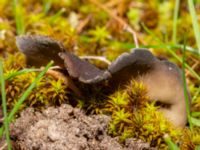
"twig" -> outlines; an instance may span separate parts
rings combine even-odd
[[[59,66],[53,66],[49,68],[49,70],[60,69],[62,68]]]
[[[193,61],[193,65],[191,67],[194,71],[196,67],[197,68],[198,67],[200,63],[199,60],[191,56],[189,56],[188,59],[189,60]],[[190,74],[192,73],[188,70],[186,70],[186,76],[192,75]]]
[[[83,29],[89,22],[92,16],[90,15],[89,15],[82,21],[81,21],[79,25],[78,24],[76,31],[77,29],[77,33],[81,33]]]
[[[128,25],[130,24],[128,24],[121,18],[113,13],[108,8],[97,1],[95,0],[89,0],[89,1],[98,7],[103,10],[107,13],[108,13],[108,15],[112,18],[113,18],[123,26],[124,30],[125,30],[131,33],[133,36],[134,42],[137,49],[139,46],[136,32]],[[143,41],[141,40],[140,40],[141,42]]]
[[[4,117],[2,118],[0,118],[0,123],[3,123],[4,119]]]
[[[104,62],[109,65],[112,63],[109,61],[109,60],[102,56],[80,56],[81,59],[90,59],[99,60]]]
[[[58,80],[62,80],[66,86],[67,85],[77,96],[82,97],[82,93],[81,92],[69,77],[64,75],[60,72],[50,69],[45,73],[48,75],[50,75],[54,78]]]
[[[0,150],[4,150],[6,148],[7,144],[8,143],[4,143],[4,144],[1,148],[0,146]]]
[[[66,86],[67,85],[77,96],[82,97],[82,93],[81,92],[69,77],[62,74],[61,72],[53,70],[54,69],[62,69],[58,66],[52,66],[54,67],[50,67],[46,73],[48,75],[49,75],[58,80],[62,80]],[[45,67],[41,67],[41,68],[36,71],[42,71],[44,68]]]
[[[199,62],[197,60],[196,63],[192,65],[191,69],[192,67],[193,71],[199,64]],[[186,71],[186,76],[190,75],[191,74],[189,70]]]
[[[108,2],[104,4],[107,8],[112,7],[122,2],[122,0],[116,0],[118,1],[114,0],[112,1],[108,1]]]
[[[139,48],[139,46],[136,32],[128,25],[124,26],[125,29],[126,30],[130,33],[132,34],[133,38],[133,39],[135,43],[136,48]]]
[[[130,8],[134,8],[141,9],[145,7],[145,5],[144,7],[142,2],[138,2],[135,1],[131,2],[130,6],[129,4]]]

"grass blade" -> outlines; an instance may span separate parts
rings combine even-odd
[[[196,14],[194,5],[193,0],[188,0],[189,10],[192,20],[193,28],[196,40],[196,41],[198,48],[199,51],[198,52],[200,56],[200,32],[198,23],[197,16]]]
[[[184,44],[183,51],[182,66],[182,74],[184,89],[184,95],[185,99],[186,107],[187,116],[190,128],[191,130],[193,126],[193,124],[191,119],[190,108],[190,104],[188,95],[187,86],[185,72],[185,56],[186,58],[185,53],[186,40],[184,37]]]
[[[13,12],[15,17],[16,29],[17,34],[20,35],[25,33],[25,26],[23,14],[22,9],[23,11],[22,7],[21,7],[19,2],[17,1],[19,0],[13,0]]]
[[[45,14],[47,14],[48,13],[50,9],[52,4],[52,0],[43,0],[43,9]]]
[[[192,102],[196,102],[195,101],[200,93],[200,86],[194,95],[192,99]]]
[[[33,82],[27,89],[24,93],[19,99],[17,103],[16,102],[15,106],[10,113],[8,117],[9,122],[11,121],[14,116],[15,113],[17,112],[21,105],[24,101],[29,95],[33,89],[34,88],[35,88],[37,83],[39,82],[42,77],[47,71],[49,68],[50,67],[52,66],[53,62],[50,62],[41,73],[37,76]]]
[[[194,149],[196,150],[200,150],[200,145],[199,145]]]
[[[9,123],[7,113],[6,98],[5,85],[5,81],[3,77],[3,64],[1,60],[0,63],[0,75],[1,79],[0,77],[1,89],[2,105],[3,109],[4,119],[4,124],[6,136],[6,139],[8,150],[11,150],[10,136],[9,131]]]
[[[152,32],[143,24],[142,25],[145,31],[151,35],[159,44],[163,45],[168,45],[164,43]],[[185,66],[190,72],[190,73],[200,81],[200,76],[186,63],[185,62]],[[182,63],[182,59],[172,50],[168,47],[166,46],[166,50],[175,58],[180,62]]]
[[[16,76],[20,75],[31,72],[38,71],[38,69],[24,69],[22,70],[10,73],[4,77],[6,81],[7,80],[10,80]],[[39,70],[40,70],[40,69],[39,68]]]
[[[200,117],[200,112],[191,112],[191,116],[194,117]]]
[[[48,69],[52,66],[53,62],[50,62],[44,69],[35,79],[32,83],[27,89],[24,93],[19,99],[17,103],[16,103],[14,107],[11,111],[8,117],[8,122],[11,122],[13,117],[14,117],[15,114],[19,109],[21,105],[24,101],[30,94],[33,89],[34,88],[35,88],[37,84],[45,73],[46,73]],[[3,133],[4,127],[1,127],[0,130],[0,137],[1,137]]]
[[[193,125],[200,127],[200,120],[193,117],[191,117],[191,121]]]
[[[63,8],[60,10],[54,15],[50,17],[49,22],[51,25],[55,23],[58,18],[66,11],[65,8]]]
[[[175,6],[173,20],[173,27],[172,40],[175,45],[177,41],[176,41],[177,27],[178,11],[179,13],[180,0],[176,0],[175,2]]]
[[[165,135],[164,138],[165,143],[167,144],[170,150],[180,150],[180,149],[171,139],[168,135]]]
[[[176,49],[182,49],[183,45],[181,44],[166,44],[168,45],[164,44],[161,44],[157,45],[142,45],[139,47],[146,48],[161,48]],[[193,47],[187,46],[186,47],[186,51],[190,52],[194,54],[198,54],[198,50],[191,48]],[[133,46],[131,48],[135,46],[130,45]]]

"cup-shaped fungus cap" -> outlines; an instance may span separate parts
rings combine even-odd
[[[106,70],[101,70],[87,61],[83,60],[82,60],[78,57],[70,53],[66,52],[61,52],[63,53],[59,53],[59,55],[64,61],[65,66],[68,72],[71,77],[76,78],[81,82],[88,84],[94,84],[104,80],[105,79],[109,78],[111,76],[109,72]]]
[[[129,83],[132,78],[143,83],[147,88],[149,98],[160,103],[169,106],[166,108],[162,108],[160,109],[164,114],[174,125],[184,127],[187,121],[186,108],[184,97],[184,91],[182,77],[180,69],[174,64],[166,60],[160,60],[154,56],[151,52],[145,49],[133,49],[131,53],[125,53],[121,55],[110,65],[108,69],[111,73],[112,77],[110,80],[110,84],[117,88],[122,87],[122,88]]]
[[[154,56],[151,52],[146,49],[133,49],[131,53],[124,53],[119,56],[116,60],[111,63],[107,70],[102,70],[91,64],[87,61],[81,59],[75,55],[70,53],[65,50],[63,45],[59,42],[51,39],[51,38],[43,36],[21,36],[16,38],[17,47],[26,55],[28,65],[40,66],[45,65],[52,59],[56,65],[63,66],[67,70],[70,77],[77,79],[81,82],[87,84],[95,84],[103,81],[108,80],[111,88],[112,87],[114,91],[120,88],[125,88],[132,78],[133,79],[140,81],[146,86],[148,91],[148,95],[151,99],[170,106],[171,107],[159,109],[164,112],[164,115],[176,125],[179,126],[185,126],[186,122],[186,110],[184,96],[184,91],[181,72],[178,67],[174,64],[166,60],[160,60]]]
[[[136,77],[149,72],[154,66],[155,60],[158,59],[154,56],[153,56],[151,52],[145,49],[135,49],[130,53],[124,53],[119,56],[116,60],[112,62],[108,69],[112,76],[111,81],[110,79],[111,84],[112,84],[116,87],[127,85],[125,84],[130,82],[129,81],[133,78],[137,78]]]
[[[32,36],[17,36],[16,39],[16,44],[19,50],[25,54],[26,56],[26,60],[28,65],[37,67],[44,66],[52,60],[54,61],[54,64],[59,66],[63,66],[63,61],[58,55],[59,52],[61,52],[65,51],[64,47],[61,43],[50,38],[46,36],[43,36],[36,35]]]

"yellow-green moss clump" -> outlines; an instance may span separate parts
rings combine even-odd
[[[150,102],[148,97],[146,95],[147,92],[146,89],[142,83],[139,83],[133,80],[127,88],[127,89],[122,91],[118,91],[109,97],[105,110],[111,113],[112,117],[109,127],[109,133],[115,136],[119,136],[122,143],[126,139],[132,137],[141,139],[146,142],[149,142],[151,146],[154,146],[160,149],[167,149],[167,146],[163,138],[165,134],[169,135],[175,143],[182,145],[181,149],[184,149],[186,147],[194,147],[200,143],[197,136],[197,131],[189,131],[189,129],[181,129],[176,127],[164,117],[162,113],[156,110],[160,107],[155,105],[155,102]]]
[[[56,80],[52,77],[49,75],[45,75],[36,86],[28,97],[23,104],[21,108],[22,109],[25,107],[33,106],[33,107],[41,109],[42,108],[49,105],[59,105],[64,102],[68,101],[68,89],[67,85],[64,84],[62,80]],[[7,104],[9,109],[13,108],[13,107],[21,96],[22,96],[24,92],[34,80],[38,74],[40,72],[27,72],[29,73],[24,73],[13,77],[7,80],[6,81],[6,88]],[[4,76],[5,78],[21,70],[25,67],[25,60],[22,54],[18,53],[14,55],[9,55],[7,59],[4,62]]]
[[[194,150],[195,148],[198,149],[197,146],[200,145],[200,129],[198,128],[193,128],[192,130],[186,129],[183,131],[183,135],[180,143],[180,149],[183,150]]]

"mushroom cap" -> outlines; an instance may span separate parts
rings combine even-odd
[[[101,70],[87,61],[83,60],[82,60],[76,56],[70,53],[66,52],[61,52],[63,53],[59,53],[59,55],[63,60],[64,58],[64,63],[66,68],[68,72],[71,77],[76,78],[81,82],[88,84],[92,84],[97,83],[101,81],[110,77],[111,76],[109,72],[106,70]]]
[[[118,72],[123,69],[132,65],[136,65],[145,66],[146,68],[150,68],[152,64],[157,58],[154,56],[152,54],[149,50],[145,49],[132,49],[132,52],[130,53],[124,53],[119,56],[116,60],[112,62],[108,69],[111,73],[112,74],[114,74]]]
[[[131,53],[124,53],[119,56],[116,60],[112,62],[108,69],[112,76],[111,80],[110,78],[110,83],[113,84],[114,87],[119,88],[119,86],[123,86],[127,84],[125,83],[129,83],[129,82],[132,78],[136,78],[136,77],[149,72],[152,70],[157,59],[155,56],[153,56],[151,52],[146,49],[141,49],[137,48],[139,49],[133,49]]]
[[[184,127],[187,121],[186,106],[185,102],[184,91],[181,73],[179,69],[176,65],[171,63],[167,61],[163,61],[157,60],[152,70],[146,74],[144,74],[140,76],[138,76],[137,80],[143,83],[147,88],[147,95],[152,101],[156,101],[160,103],[169,106],[166,108],[160,107],[160,111],[163,112],[164,116],[170,120],[173,124],[180,127]]]
[[[58,56],[59,51],[60,52],[66,51],[63,45],[59,42],[52,39],[46,36],[35,35],[33,36],[17,36],[16,39],[16,44],[19,50],[25,54],[26,56],[26,60],[28,65],[38,67],[43,66],[50,62],[52,60],[54,61],[55,65],[61,66],[62,68],[63,64],[63,60]]]
[[[16,44],[19,50],[25,54],[26,56],[27,64],[33,66],[38,67],[46,65],[46,64],[52,60],[54,61],[55,65],[57,65],[64,68],[65,67],[72,78],[76,78],[81,82],[88,84],[93,84],[99,82],[108,78],[112,75],[106,70],[101,70],[95,66],[84,60],[82,60],[78,57],[66,51],[64,47],[61,43],[46,36],[35,35],[33,36],[20,36],[16,37]]]
[[[138,81],[143,83],[147,88],[148,93],[147,94],[152,101],[157,101],[162,104],[166,104],[170,106],[169,108],[163,108],[159,109],[164,113],[164,116],[170,120],[173,124],[177,126],[184,127],[187,122],[186,106],[185,102],[183,85],[182,74],[179,68],[174,64],[166,60],[160,60],[151,54],[151,52],[146,49],[133,49],[131,53],[124,53],[117,58],[108,68],[109,72],[111,72],[112,77],[109,81],[111,86],[115,88],[114,91],[120,88],[125,88],[132,78]],[[189,91],[188,94],[189,96]]]

